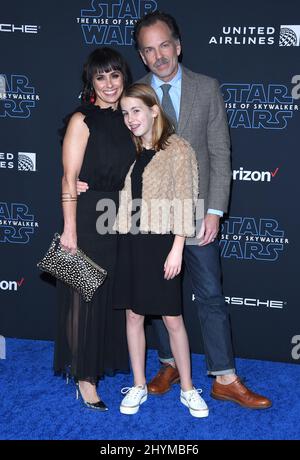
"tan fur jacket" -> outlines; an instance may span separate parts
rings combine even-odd
[[[142,198],[140,220],[140,231],[161,234],[171,233],[188,237],[194,236],[195,232],[194,212],[198,195],[198,167],[195,152],[187,141],[174,134],[169,139],[169,144],[165,150],[158,151],[143,172],[142,181]],[[121,233],[128,233],[131,228],[132,210],[131,175],[135,162],[133,163],[126,177],[124,187],[120,194],[120,205],[114,229]]]

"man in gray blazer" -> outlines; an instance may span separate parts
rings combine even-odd
[[[147,83],[153,87],[163,107],[173,122],[178,134],[190,142],[196,153],[199,166],[199,183],[200,199],[204,200],[204,209],[205,213],[199,236],[201,244],[186,244],[184,252],[184,260],[192,285],[203,338],[208,374],[216,376],[210,395],[216,399],[233,401],[244,407],[256,409],[268,408],[272,404],[270,400],[251,391],[242,383],[235,372],[228,307],[225,303],[222,291],[219,246],[217,238],[220,217],[227,211],[231,179],[230,156],[230,144],[226,114],[223,100],[219,90],[218,82],[214,79],[191,71],[179,64],[178,59],[181,53],[181,44],[179,28],[174,18],[168,14],[156,11],[141,18],[135,26],[135,36],[136,46],[144,63],[151,70],[140,82]],[[167,333],[161,319],[152,321],[159,340],[159,356],[162,366],[158,373],[148,385],[148,391],[152,394],[162,394],[169,390],[172,384],[179,381],[179,375],[172,354]]]

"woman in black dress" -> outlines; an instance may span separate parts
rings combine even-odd
[[[62,247],[69,251],[75,251],[78,245],[92,260],[107,270],[108,274],[104,283],[96,292],[91,302],[85,303],[78,293],[62,283],[58,283],[59,297],[59,322],[55,348],[54,370],[58,373],[68,372],[78,383],[78,389],[87,407],[100,410],[108,409],[99,397],[96,389],[98,380],[106,374],[113,375],[117,372],[129,372],[124,312],[112,309],[112,290],[117,252],[117,235],[111,232],[112,219],[102,219],[107,227],[101,229],[96,223],[100,215],[96,208],[98,201],[104,199],[113,215],[118,207],[118,196],[129,168],[135,157],[135,150],[118,105],[123,90],[130,78],[127,66],[121,55],[111,48],[99,48],[90,54],[83,73],[84,88],[82,94],[83,104],[74,112],[69,121],[63,143],[63,166],[62,193],[64,225],[61,241]],[[77,199],[76,182],[79,176],[89,184],[89,190]],[[107,212],[106,208],[102,207],[103,212]]]
[[[114,306],[126,308],[127,328],[127,338],[134,379],[134,386],[128,390],[120,405],[120,411],[124,414],[136,414],[141,404],[147,400],[147,390],[145,374],[145,345],[144,318],[146,314],[161,315],[169,333],[171,347],[179,373],[181,386],[180,399],[194,417],[206,417],[208,413],[207,405],[192,384],[188,340],[181,312],[181,273],[182,255],[186,236],[194,236],[194,213],[198,192],[198,178],[197,163],[194,151],[185,140],[175,135],[171,125],[160,107],[156,94],[150,86],[142,84],[135,84],[125,90],[121,99],[121,106],[125,123],[132,133],[137,151],[137,158],[127,175],[121,197],[119,212],[115,227],[122,235],[117,264],[114,293]],[[140,203],[140,212],[134,212]]]

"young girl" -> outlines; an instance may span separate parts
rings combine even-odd
[[[145,374],[145,345],[144,318],[146,314],[161,315],[168,331],[172,350],[180,376],[181,388],[180,399],[194,417],[208,417],[208,407],[192,384],[189,348],[188,340],[181,312],[181,280],[180,276],[185,236],[194,236],[194,210],[198,193],[198,174],[195,154],[188,142],[173,133],[173,128],[163,112],[153,89],[146,84],[134,84],[125,90],[121,99],[121,106],[126,126],[131,131],[137,152],[136,160],[128,172],[120,199],[120,206],[115,228],[121,235],[119,248],[114,297],[115,308],[126,308],[128,346],[134,377],[134,386],[126,391],[126,395],[119,406],[122,414],[134,414],[138,412],[140,405],[147,400],[147,390]],[[135,214],[136,204],[139,199],[140,212]]]

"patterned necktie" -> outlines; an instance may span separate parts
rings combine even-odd
[[[164,84],[159,87],[162,89],[163,95],[161,104],[164,111],[170,120],[176,131],[177,129],[177,119],[175,110],[169,93],[171,86],[170,84]]]

